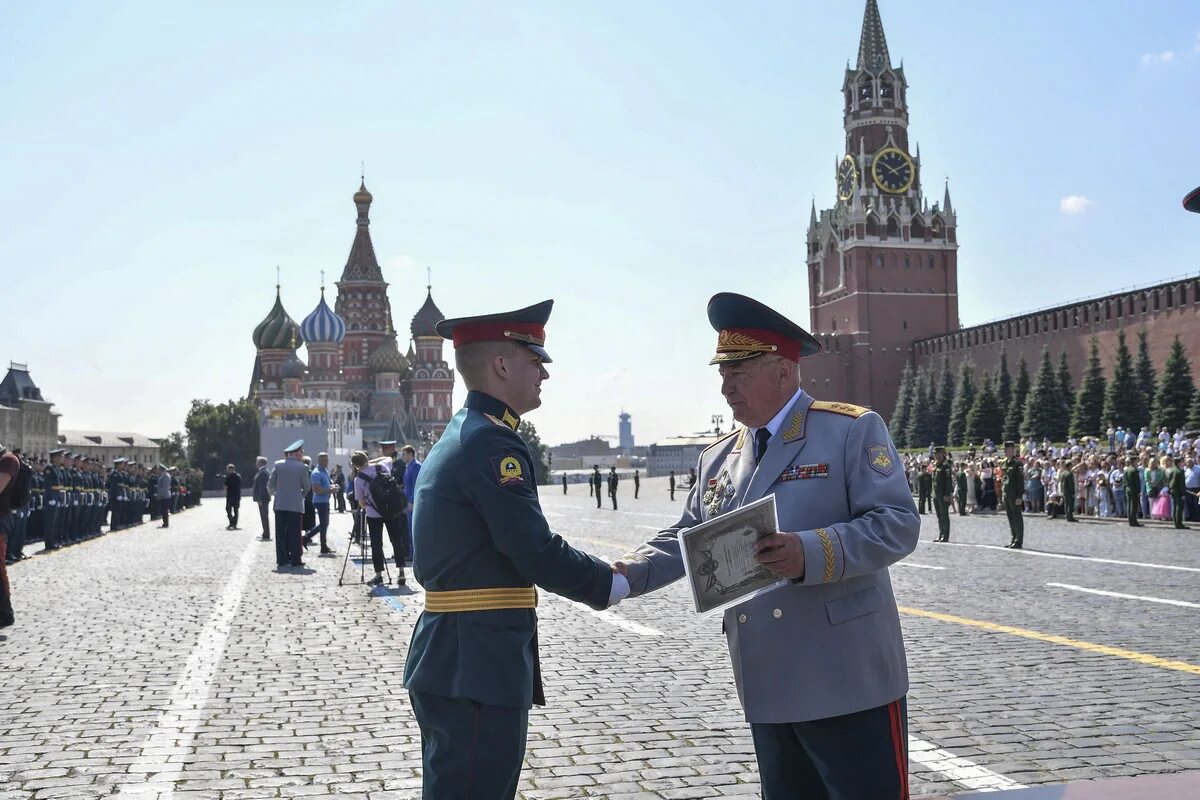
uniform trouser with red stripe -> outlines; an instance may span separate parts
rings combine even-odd
[[[751,725],[764,800],[908,800],[906,698],[901,698],[886,705],[842,716],[797,723],[755,723]]]
[[[421,731],[423,772],[421,797],[425,800],[510,800],[515,797],[525,752],[528,721],[528,710],[482,704],[465,698],[453,698],[410,690],[411,703]]]

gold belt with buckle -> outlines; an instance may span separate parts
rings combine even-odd
[[[518,609],[534,609],[537,605],[537,593],[534,587],[513,588],[472,589],[449,591],[426,591],[425,611],[440,613]]]

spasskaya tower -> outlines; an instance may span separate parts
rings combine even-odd
[[[947,186],[941,203],[930,204],[922,189],[920,149],[910,146],[906,80],[903,67],[892,64],[876,0],[867,0],[855,68],[846,70],[843,83],[845,148],[835,164],[835,204],[819,213],[813,204],[807,236],[807,277],[810,295],[810,329],[827,351],[801,362],[804,389],[820,399],[838,400],[868,406],[889,418],[895,403],[901,375],[912,341],[958,330],[957,253],[956,220]]]

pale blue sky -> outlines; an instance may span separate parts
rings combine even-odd
[[[750,3],[112,3],[8,5],[0,31],[0,249],[8,332],[0,357],[26,362],[69,428],[133,429],[156,436],[179,428],[193,396],[220,400],[245,394],[254,353],[249,334],[271,306],[276,264],[282,265],[284,306],[299,321],[317,303],[320,269],[336,279],[351,244],[360,159],[374,198],[372,234],[403,328],[423,300],[426,266],[432,267],[435,299],[449,315],[494,311],[555,297],[548,346],[555,359],[543,406],[532,418],[550,443],[615,431],[621,406],[630,411],[639,443],[704,427],[724,406],[709,358],[715,340],[703,313],[708,296],[723,289],[751,293],[807,325],[804,244],[810,200],[830,206],[842,139],[840,86],[846,61],[856,55],[863,1]],[[1014,2],[880,0],[889,47],[910,78],[911,137],[920,142],[926,191],[938,200],[948,174],[960,224],[960,311],[964,325],[1197,270],[1200,221],[1180,210],[1180,197],[1200,181],[1200,5],[1182,0]],[[1063,213],[1062,199],[1087,197],[1083,213]]]

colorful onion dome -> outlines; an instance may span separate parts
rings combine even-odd
[[[302,360],[297,356],[295,352],[292,352],[280,368],[280,374],[283,379],[298,379],[303,378],[307,368]]]
[[[388,337],[370,356],[368,360],[368,367],[372,373],[398,373],[402,374],[408,370],[409,362],[399,351],[394,338]]]
[[[322,287],[320,300],[318,306],[300,323],[300,333],[303,340],[306,344],[325,343],[341,343],[346,333],[346,325],[343,319],[327,305],[324,295],[324,288]]]
[[[445,318],[444,314],[440,311],[432,299],[431,292],[431,287],[427,286],[427,297],[424,303],[412,319],[411,332],[414,337],[438,337],[433,327]]]
[[[299,327],[284,309],[282,305],[278,285],[275,303],[267,316],[253,331],[252,340],[258,350],[277,349],[295,349],[298,343],[300,332]]]

